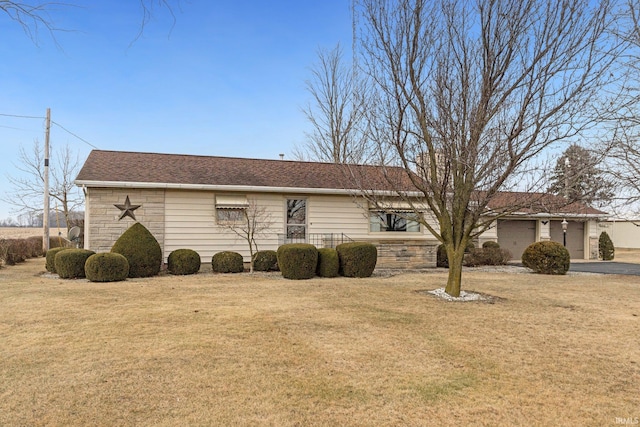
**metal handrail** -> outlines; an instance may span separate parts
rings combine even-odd
[[[349,242],[353,242],[353,239],[343,233],[308,233],[303,237],[289,237],[285,234],[278,234],[278,244],[280,245],[290,243],[308,243],[320,248],[333,248],[342,243]]]

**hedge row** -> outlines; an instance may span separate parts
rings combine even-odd
[[[335,277],[339,275],[347,277],[369,277],[373,273],[377,260],[377,249],[373,244],[360,242],[352,242],[338,245],[336,249],[326,248],[318,249],[314,246],[309,244],[286,244],[279,247],[277,253],[278,265],[284,278],[297,280],[311,278],[317,275],[321,277]]]
[[[43,257],[43,250],[42,237],[36,236],[20,239],[10,239],[0,238],[0,268],[5,265],[14,265],[23,262],[28,258]]]
[[[488,265],[505,265],[513,258],[510,252],[501,248],[498,242],[488,241],[483,243],[482,248],[475,248],[472,242],[467,245],[463,262],[464,266],[473,267]],[[449,264],[445,246],[441,244],[437,247],[436,261],[437,267],[449,268]]]

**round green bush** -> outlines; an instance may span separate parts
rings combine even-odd
[[[615,255],[615,248],[613,243],[607,232],[602,232],[599,237],[599,254],[601,259],[606,261],[609,260],[613,260]]]
[[[298,244],[285,244],[279,247],[277,251],[277,259],[280,270],[285,278],[294,280],[309,279],[314,277],[318,260],[318,251],[315,245],[300,243]]]
[[[494,241],[487,241],[482,244],[482,248],[485,249],[499,249],[500,247],[499,243],[498,243]]]
[[[96,252],[84,249],[68,249],[58,252],[55,256],[55,270],[60,277],[66,279],[81,278],[85,278],[85,263],[88,258]]]
[[[56,272],[55,263],[55,258],[56,254],[64,250],[70,250],[70,248],[62,247],[55,247],[57,248],[52,248],[47,251],[46,253],[45,262],[45,269],[51,273],[58,273]]]
[[[168,257],[167,264],[167,268],[170,273],[176,275],[188,275],[197,273],[201,266],[201,260],[200,256],[196,251],[189,249],[179,249],[172,251]]]
[[[116,253],[99,253],[90,256],[85,263],[85,274],[87,279],[92,282],[108,282],[123,281],[128,277],[129,271],[129,265],[127,260],[123,255]]]
[[[340,266],[338,253],[336,249],[330,248],[319,248],[318,251],[318,259],[316,271],[316,275],[322,277],[335,277],[339,275],[339,266]]]
[[[162,261],[162,250],[158,242],[148,230],[141,223],[135,223],[118,238],[110,252],[122,254],[127,260],[129,264],[129,273],[128,277],[132,278],[141,277],[148,277],[156,275],[160,272]]]
[[[370,277],[374,271],[377,261],[377,250],[374,244],[362,242],[352,242],[340,244],[336,247],[339,257],[339,262],[340,266],[339,271],[342,276],[349,277]]]
[[[569,270],[570,264],[570,255],[567,249],[560,243],[552,241],[543,241],[531,244],[525,250],[522,256],[522,261],[525,267],[532,269],[535,272],[540,274],[563,275]]]
[[[441,244],[437,247],[436,262],[437,267],[449,268],[449,264],[446,249],[444,244]]]
[[[270,250],[257,251],[253,256],[254,271],[269,271],[277,269],[277,255],[276,251]]]
[[[236,252],[227,251],[223,251],[215,254],[212,258],[212,268],[214,272],[223,273],[239,273],[244,271],[244,266],[243,259],[242,255]]]

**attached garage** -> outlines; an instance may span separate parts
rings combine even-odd
[[[515,260],[520,259],[522,254],[527,247],[536,241],[536,220],[497,220],[497,236],[499,245],[510,252]]]
[[[584,229],[584,222],[578,221],[568,221],[566,237],[567,242],[566,246],[572,259],[584,259],[584,242],[585,238]],[[562,225],[562,221],[558,220],[552,220],[550,224],[550,234],[551,240],[562,244],[564,239]]]

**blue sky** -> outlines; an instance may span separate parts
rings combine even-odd
[[[283,152],[289,159],[295,145],[303,143],[310,126],[299,109],[310,101],[304,85],[319,47],[331,48],[340,42],[347,50],[351,43],[351,20],[348,0],[298,1],[237,1],[181,0],[175,8],[175,24],[167,9],[158,9],[141,37],[135,41],[143,17],[139,2],[128,0],[96,0],[79,7],[58,7],[49,14],[56,26],[65,30],[55,34],[59,48],[45,31],[40,32],[36,44],[27,36],[19,25],[0,15],[0,114],[44,117],[46,108],[51,108],[52,120],[100,149],[265,158],[276,158]],[[0,115],[0,197],[11,190],[4,176],[20,174],[15,167],[20,146],[30,149],[35,139],[44,141],[44,119],[14,118]],[[54,125],[51,130],[51,150],[67,144],[84,159],[92,147]],[[10,205],[0,201],[0,220],[12,216]]]

